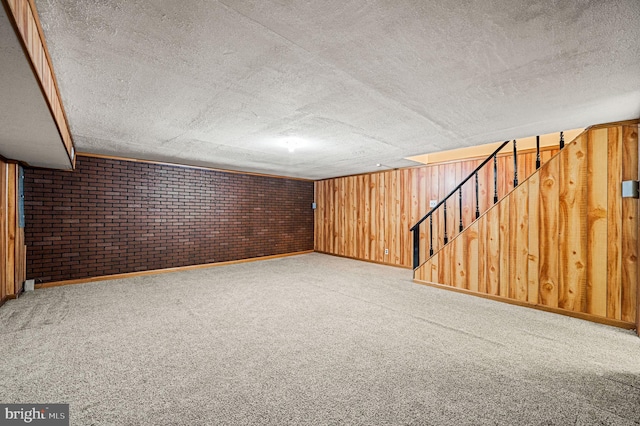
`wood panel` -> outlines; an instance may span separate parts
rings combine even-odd
[[[525,182],[514,190],[511,196],[509,224],[510,234],[510,283],[513,287],[509,297],[517,300],[526,301],[528,292],[528,258],[529,236],[528,213],[529,208],[528,199],[528,182]]]
[[[499,250],[498,255],[499,269],[498,294],[502,297],[509,298],[509,289],[512,284],[510,273],[510,253],[511,249],[510,244],[510,220],[510,207],[511,201],[509,197],[505,197],[497,206],[499,213],[498,227],[499,237]]]
[[[17,219],[16,209],[17,207],[17,193],[16,195],[17,185],[16,172],[17,166],[14,164],[8,164],[7,170],[6,187],[7,201],[6,230],[6,263],[5,273],[6,279],[6,291],[8,295],[15,294],[14,286],[15,282],[16,249]]]
[[[19,227],[18,213],[18,192],[19,168],[17,164],[0,161],[0,280],[0,303],[9,298],[16,297],[22,289],[26,274],[26,247],[24,243],[24,230]]]
[[[500,211],[497,204],[486,213],[486,223],[485,238],[487,238],[487,291],[486,289],[487,294],[495,295],[499,295],[500,283],[500,233],[499,229],[500,219],[499,213]]]
[[[33,0],[4,0],[18,31],[18,35],[22,42],[30,61],[59,132],[65,149],[72,163],[74,163],[73,141],[69,130],[68,123],[59,92],[43,33]]]
[[[478,252],[477,264],[478,272],[478,287],[477,291],[480,293],[487,293],[488,272],[488,244],[489,240],[487,234],[487,227],[486,223],[487,219],[487,215],[482,215],[477,222],[478,232],[477,240]]]
[[[608,243],[607,254],[607,317],[614,319],[621,319],[621,301],[622,255],[621,245],[622,227],[621,177],[622,159],[622,146],[621,133],[617,127],[607,128],[608,136],[608,177],[607,181],[608,207],[607,213],[608,233],[607,239]]]
[[[407,267],[412,267],[412,233],[408,229],[430,210],[429,201],[442,199],[464,178],[478,166],[481,160],[472,159],[427,166],[331,179],[316,182],[315,250],[353,258]],[[419,227],[419,234],[421,263],[428,259],[431,238],[436,251],[444,245],[444,212],[440,209],[433,214],[433,235],[431,235],[428,220]],[[480,212],[484,213],[493,203],[493,163],[489,162],[478,174]],[[476,205],[475,179],[471,178],[463,188],[463,226],[467,227],[474,222]],[[501,155],[500,159],[499,183],[501,197],[512,187],[513,160],[510,155]],[[447,235],[450,241],[459,233],[459,201],[457,195],[447,202]],[[523,152],[519,157],[520,178],[524,179],[524,174],[535,169],[535,155]],[[487,288],[485,283],[479,280],[478,285]],[[505,152],[511,154],[511,144]],[[550,153],[553,149],[548,149],[542,153]],[[385,248],[390,252],[385,255]]]
[[[636,305],[638,286],[638,237],[637,233],[639,225],[638,216],[638,200],[631,198],[622,198],[622,243],[621,248],[622,252],[621,289],[621,320],[631,322],[636,320]],[[623,154],[622,163],[622,180],[638,180],[639,176],[638,163],[638,126],[622,126],[622,133]]]
[[[587,244],[589,248],[587,255],[587,263],[589,267],[587,273],[587,312],[599,316],[607,316],[607,245],[599,243],[607,240],[607,194],[608,164],[598,159],[607,158],[607,129],[599,129],[590,131],[594,142],[587,145],[588,170],[587,177],[588,196],[587,203]]]
[[[464,253],[466,268],[466,283],[465,288],[472,291],[477,292],[479,291],[479,246],[478,242],[479,232],[479,224],[476,220],[464,234],[460,236],[460,239],[464,239],[465,243],[465,253]]]
[[[2,265],[2,269],[0,271],[0,303],[4,302],[8,294],[7,291],[7,277],[5,271],[10,266],[7,260],[6,248],[7,244],[7,230],[8,200],[7,188],[8,164],[0,161],[0,265]]]
[[[451,267],[451,274],[453,285],[458,288],[466,288],[467,278],[467,271],[466,258],[465,254],[467,250],[466,244],[466,239],[462,236],[459,238],[455,238],[452,242],[452,251],[453,261],[450,263]]]
[[[536,226],[528,226],[528,254],[527,259],[528,263],[527,282],[527,301],[536,305],[539,301],[539,288],[540,284],[539,279],[539,234]],[[539,221],[540,195],[540,173],[535,173],[528,179],[528,222],[536,225]]]
[[[586,278],[586,228],[584,222],[586,218],[586,167],[585,163],[586,155],[586,134],[580,140],[567,145],[561,158],[560,181],[560,194],[559,203],[560,209],[559,222],[560,264],[562,268],[560,275],[559,298],[558,307],[565,309],[584,312],[586,304],[585,290]]]
[[[411,216],[411,202],[410,179],[410,172],[407,168],[399,172],[400,176],[400,228],[398,232],[400,233],[400,261],[399,265],[407,267],[412,267],[412,254],[411,249],[407,250],[405,248],[412,246],[410,228],[413,224],[410,222]]]
[[[542,305],[556,307],[558,300],[559,270],[557,249],[558,245],[558,214],[559,192],[559,157],[554,157],[540,169],[540,196],[539,219],[537,232],[539,241],[539,300]]]
[[[638,179],[638,125],[614,124],[610,126],[597,126],[583,133],[555,157],[550,158],[538,171],[527,162],[521,170],[534,173],[484,214],[481,218],[435,256],[437,266],[429,260],[425,265],[430,271],[422,275],[419,267],[414,277],[430,276],[431,281],[456,290],[498,299],[628,328],[636,326],[638,319],[638,200],[621,197],[621,181]],[[477,266],[478,290],[472,276]],[[440,272],[435,280],[433,274],[434,267]],[[460,271],[464,271],[466,280],[461,280]],[[441,271],[453,271],[449,276]],[[509,185],[505,181],[502,191]],[[508,170],[506,162],[501,167]]]

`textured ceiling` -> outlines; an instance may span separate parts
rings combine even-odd
[[[640,0],[531,2],[527,0],[490,0],[479,2],[455,0],[353,0],[296,1],[286,0],[156,1],[36,0],[77,151],[98,153],[316,179],[376,170],[376,162],[391,168],[415,164],[403,158],[407,156],[640,117]],[[296,145],[293,153],[288,152],[287,143]]]

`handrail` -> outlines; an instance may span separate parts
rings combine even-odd
[[[462,187],[473,177],[475,177],[475,216],[476,221],[480,217],[479,204],[479,196],[478,173],[483,167],[493,159],[493,173],[494,193],[493,200],[494,204],[498,202],[498,172],[497,155],[510,141],[508,140],[503,143],[479,165],[461,182],[414,225],[409,229],[413,234],[413,268],[415,269],[419,266],[420,258],[420,236],[419,227],[428,217],[429,221],[429,255],[434,256],[433,241],[433,213],[442,206],[444,209],[444,229],[442,242],[446,245],[449,241],[449,237],[447,233],[447,201],[458,192],[459,204],[459,233],[464,230],[463,218],[462,195]],[[513,140],[513,188],[517,187],[519,183],[518,174],[518,164],[516,140]],[[536,170],[540,168],[540,137],[536,136]],[[559,145],[561,150],[564,146],[564,132],[561,131]],[[455,210],[455,202],[453,207]]]
[[[443,204],[453,195],[460,190],[460,189],[464,184],[493,158],[501,150],[511,141],[509,139],[503,143],[491,154],[459,184],[445,197],[438,203],[409,230],[414,231],[428,218]]]

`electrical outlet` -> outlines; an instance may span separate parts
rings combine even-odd
[[[387,255],[389,254],[389,250],[390,249],[386,248],[384,254]]]
[[[429,208],[432,208],[436,206],[438,202],[438,200],[430,200],[429,206],[431,207]]]

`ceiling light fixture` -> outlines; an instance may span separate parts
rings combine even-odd
[[[387,165],[381,163],[377,163],[376,166],[377,168],[383,167],[389,170],[398,170],[398,167],[395,167]]]
[[[294,141],[286,141],[285,144],[287,147],[289,153],[294,153],[297,143]]]

